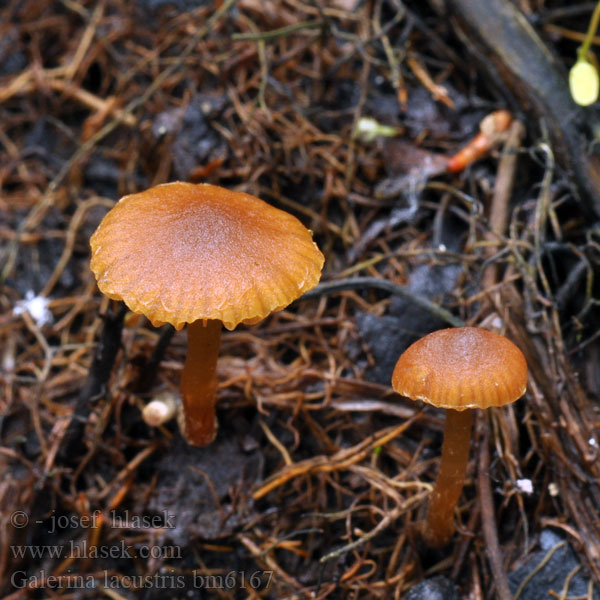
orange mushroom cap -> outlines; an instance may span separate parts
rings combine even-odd
[[[472,327],[463,327],[435,331],[412,344],[400,357],[393,372],[392,385],[395,391],[401,395],[416,400],[420,400],[441,408],[460,410],[500,406],[511,403],[525,394],[528,373],[524,355],[512,342],[503,336],[486,330]]]
[[[156,186],[143,192],[123,197],[105,216],[90,241],[92,251],[91,266],[101,291],[110,298],[123,301],[132,311],[143,314],[156,326],[169,323],[179,330],[186,324],[202,319],[220,320],[229,330],[241,323],[256,323],[274,311],[281,310],[318,283],[324,260],[309,231],[293,216],[253,196],[211,185],[175,182]]]

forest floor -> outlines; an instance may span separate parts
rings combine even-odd
[[[569,97],[567,77],[595,4],[550,0],[457,0],[404,3],[399,0],[332,0],[326,3],[291,0],[100,0],[8,0],[0,4],[0,409],[0,591],[5,598],[462,598],[479,599],[600,598],[600,470],[599,359],[600,169],[593,151],[600,121],[598,107],[579,108]],[[260,323],[224,332],[218,368],[218,436],[205,449],[187,446],[174,421],[158,428],[147,427],[140,413],[145,403],[165,391],[176,396],[186,349],[186,330],[159,329],[100,294],[90,267],[90,237],[108,210],[125,195],[171,180],[209,183],[247,192],[295,215],[310,229],[326,260],[321,284],[306,296]],[[477,414],[466,484],[456,513],[458,532],[443,550],[427,550],[417,533],[437,473],[444,422],[443,411],[394,395],[390,379],[395,362],[409,344],[436,329],[464,324],[483,327],[506,335],[525,353],[530,382],[523,400]]]

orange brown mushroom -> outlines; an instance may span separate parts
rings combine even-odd
[[[134,312],[144,314],[155,327],[169,323],[179,330],[188,323],[188,349],[180,384],[184,415],[183,435],[191,445],[202,446],[209,444],[216,437],[215,410],[217,387],[216,368],[222,325],[231,331],[240,323],[253,324],[284,308],[318,283],[324,260],[309,231],[293,216],[253,196],[211,185],[176,182],[156,186],[143,192],[124,197],[107,213],[90,240],[92,253],[91,268],[96,277],[100,291],[110,298],[123,301]]]
[[[469,453],[473,408],[485,408],[510,404],[525,393],[528,373],[525,359],[521,351],[509,340],[503,336],[480,328],[462,327],[435,331],[412,344],[400,357],[393,372],[392,385],[396,393],[414,400],[421,400],[435,406],[447,409],[441,460],[439,470],[429,504],[423,536],[427,544],[433,547],[442,547],[449,542],[455,530],[453,514],[464,484]]]

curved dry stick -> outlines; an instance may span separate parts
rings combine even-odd
[[[286,466],[263,482],[260,488],[253,492],[253,499],[257,500],[263,497],[278,487],[295,478],[304,475],[304,476],[319,472],[330,472],[344,469],[359,462],[369,455],[375,447],[384,445],[402,433],[421,417],[419,413],[398,426],[393,426],[382,430],[350,448],[341,450],[330,456],[317,456],[295,463]]]
[[[502,558],[498,537],[489,471],[490,466],[489,445],[489,438],[486,427],[486,431],[480,449],[478,469],[478,487],[482,526],[486,552],[492,573],[498,600],[512,600],[513,596],[510,590]]]
[[[353,277],[351,278],[336,280],[320,283],[311,290],[305,293],[302,298],[307,299],[336,293],[347,290],[361,290],[367,288],[378,289],[400,297],[434,315],[454,327],[463,327],[465,324],[460,318],[456,317],[449,311],[425,298],[410,291],[407,287],[398,285],[393,282],[377,277]]]

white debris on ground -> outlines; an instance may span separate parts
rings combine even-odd
[[[531,480],[529,479],[518,479],[516,482],[516,486],[518,490],[522,493],[527,494],[532,494],[533,492],[533,485]]]
[[[167,422],[176,415],[179,400],[171,391],[164,391],[159,394],[143,408],[142,415],[145,422],[150,426],[157,427]]]
[[[548,491],[550,495],[550,496],[554,497],[558,496],[559,492],[559,490],[558,485],[554,482],[552,482],[548,484]]]
[[[499,316],[495,316],[491,322],[490,324],[494,329],[499,330],[503,327],[504,323],[501,317]]]
[[[26,293],[25,299],[18,302],[17,303],[13,310],[13,315],[19,315],[28,312],[34,320],[39,328],[40,327],[53,321],[53,316],[51,312],[48,308],[50,301],[48,298],[37,296],[31,290]]]

